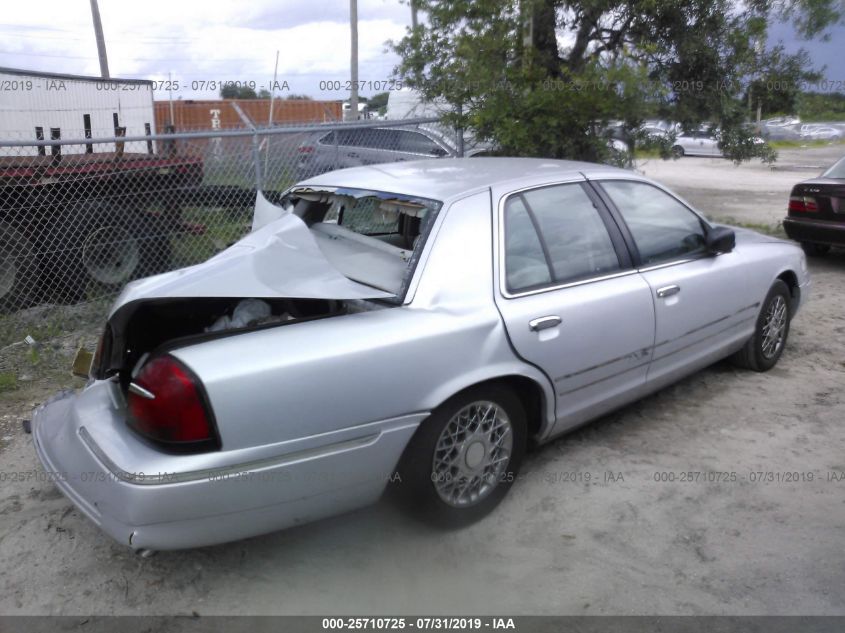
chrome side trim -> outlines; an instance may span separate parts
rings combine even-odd
[[[148,390],[140,386],[133,382],[131,382],[128,387],[129,391],[144,398],[152,400],[155,399],[155,395]]]
[[[738,316],[751,309],[757,308],[761,303],[757,302],[740,309],[734,313],[709,322],[688,331],[679,336],[655,344],[649,347],[620,356],[590,367],[555,378],[553,382],[557,384],[574,377],[594,371],[624,360],[636,361],[647,357],[660,348],[671,343],[677,342],[689,336]],[[621,370],[608,376],[598,379],[586,384],[566,391],[558,392],[560,397],[615,377],[665,358],[730,330],[751,320],[756,319],[756,315],[744,318],[714,333],[710,334],[699,340],[667,353],[662,356],[653,357],[648,361]]]
[[[322,457],[334,453],[357,449],[375,443],[381,435],[379,431],[362,437],[313,448],[296,451],[287,454],[224,467],[182,472],[148,474],[144,473],[130,473],[120,468],[108,457],[91,436],[83,425],[78,432],[83,442],[115,479],[129,484],[140,485],[160,485],[205,480],[211,480],[258,470],[286,465],[294,462]]]
[[[699,257],[687,258],[678,260],[674,260],[651,266],[643,267],[638,269],[638,272],[642,273],[669,267],[689,263],[700,259],[704,259],[707,256],[703,256]]]
[[[500,288],[503,297],[507,299],[512,299],[549,292],[553,291],[602,281],[636,274],[638,271],[632,269],[613,274],[590,278],[552,286],[546,286],[532,290],[516,293],[512,293],[508,292],[503,282]]]

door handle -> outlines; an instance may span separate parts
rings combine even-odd
[[[562,320],[559,316],[546,316],[533,319],[528,323],[530,331],[538,331],[554,327],[560,324]]]
[[[347,153],[347,156],[351,158],[358,158],[359,156],[359,154],[355,152],[351,152]]]
[[[662,298],[668,297],[676,294],[680,292],[680,287],[677,285],[669,285],[656,290],[657,297]]]

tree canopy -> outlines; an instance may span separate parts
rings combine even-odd
[[[704,124],[721,128],[723,151],[737,161],[757,154],[772,160],[771,149],[751,142],[754,130],[747,124],[758,106],[783,110],[795,106],[798,84],[817,79],[806,53],[788,54],[782,47],[766,48],[767,27],[772,19],[791,20],[804,37],[821,37],[829,26],[842,19],[842,4],[836,0],[753,0],[741,4],[720,0],[467,0],[413,0],[427,18],[393,46],[402,58],[395,72],[405,84],[420,91],[426,99],[444,101],[453,107],[452,122],[474,129],[477,136],[495,141],[505,154],[600,160],[608,154],[607,131],[614,123],[633,142],[635,131],[648,116],[676,121],[689,130]]]

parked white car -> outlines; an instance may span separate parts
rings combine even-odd
[[[829,140],[833,141],[842,139],[845,134],[840,130],[831,126],[811,126],[805,125],[801,127],[800,135],[801,139],[808,140]]]

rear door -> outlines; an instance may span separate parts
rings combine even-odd
[[[649,286],[633,267],[620,232],[599,199],[583,180],[514,191],[493,190],[494,201],[499,201],[496,217],[498,287],[495,298],[516,354],[544,371],[555,386],[557,423],[551,433],[556,434],[636,397],[644,384],[654,338],[654,308]]]
[[[601,181],[597,184],[609,199],[629,240],[640,274],[649,286],[656,314],[655,345],[648,381],[659,386],[671,382],[679,376],[716,360],[750,335],[760,307],[759,302],[749,298],[745,268],[740,255],[735,252],[713,255],[708,252],[705,245],[707,224],[693,211],[668,192],[650,183],[620,179]]]

